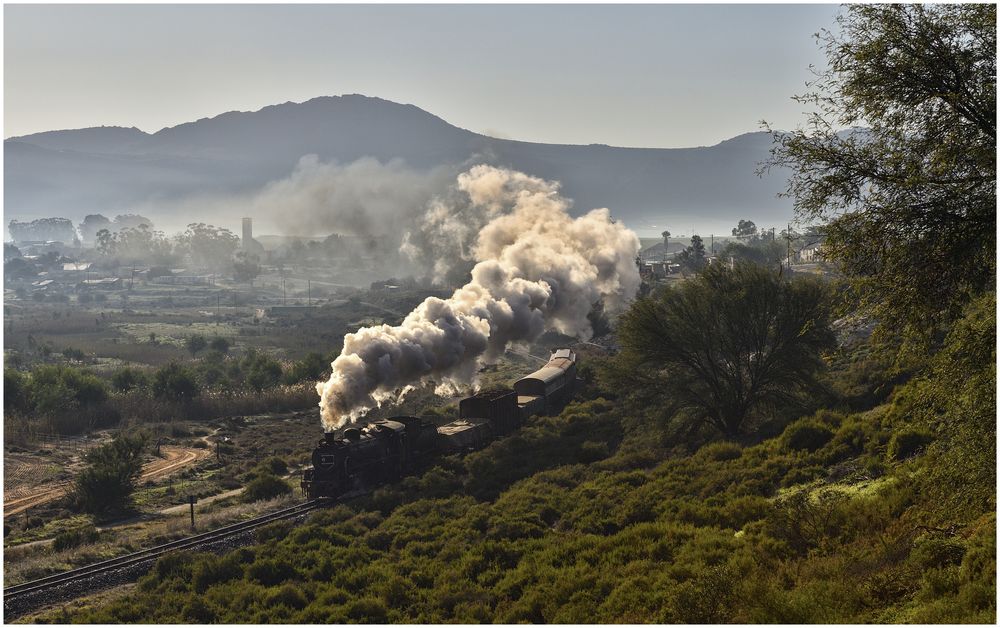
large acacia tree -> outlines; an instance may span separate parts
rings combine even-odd
[[[790,133],[775,132],[776,145],[770,165],[788,166],[793,171],[787,189],[801,218],[828,222],[825,255],[835,261],[852,280],[863,304],[880,320],[884,330],[914,339],[925,339],[957,317],[965,304],[996,283],[996,5],[990,4],[881,4],[849,6],[839,19],[837,32],[822,31],[818,36],[827,53],[828,67],[798,100],[814,109],[806,127]]]
[[[731,269],[718,263],[679,285],[667,288],[655,296],[637,300],[619,320],[618,336],[622,348],[611,376],[662,410],[670,420],[682,420],[688,425],[709,424],[728,436],[736,436],[751,422],[762,417],[768,409],[784,406],[815,384],[815,374],[823,367],[822,352],[833,345],[827,287],[815,279],[788,280],[770,269],[742,262]]]

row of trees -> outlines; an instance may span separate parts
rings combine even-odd
[[[107,259],[115,259],[120,264],[140,263],[171,267],[187,257],[196,267],[218,269],[233,266],[235,255],[240,243],[239,237],[226,229],[202,223],[193,223],[182,233],[170,239],[161,232],[153,230],[145,224],[116,231],[101,229],[95,233],[95,247],[99,255]],[[237,262],[241,271],[247,260]]]

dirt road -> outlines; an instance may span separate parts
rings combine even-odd
[[[181,470],[210,455],[210,450],[172,446],[161,446],[161,458],[155,458],[144,466],[139,483],[161,479]],[[70,483],[66,482],[35,487],[21,486],[11,490],[5,490],[4,499],[4,518],[23,512],[30,508],[62,497],[70,489]]]

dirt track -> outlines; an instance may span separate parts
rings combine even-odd
[[[170,446],[161,446],[161,458],[155,458],[144,466],[140,482],[153,481],[166,477],[210,455],[210,450]],[[71,485],[66,482],[38,487],[21,486],[11,490],[5,490],[4,499],[4,517],[8,517],[22,512],[32,507],[57,499],[65,494]]]

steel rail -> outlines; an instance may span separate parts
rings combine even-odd
[[[170,552],[189,548],[224,539],[230,536],[251,530],[272,522],[295,517],[330,503],[330,500],[320,498],[312,500],[249,520],[228,525],[125,555],[73,569],[9,587],[3,590],[3,596],[5,601],[27,594],[138,564],[161,556]]]

